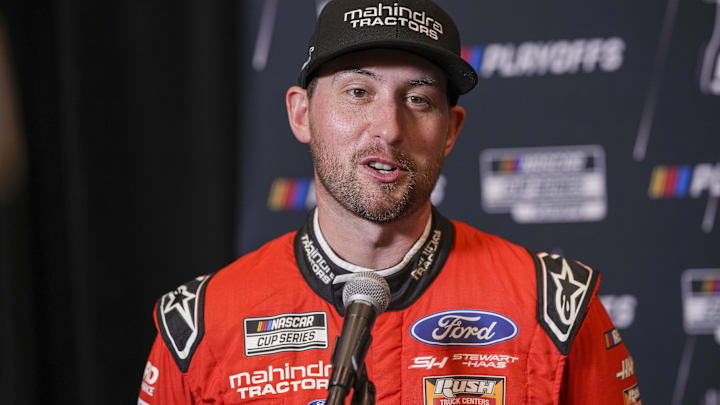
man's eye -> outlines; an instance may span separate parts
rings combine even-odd
[[[417,96],[410,96],[409,95],[408,100],[411,104],[427,104],[427,100],[424,99],[424,98]]]
[[[367,91],[358,88],[354,88],[349,91],[350,95],[354,97],[361,98],[367,96]]]

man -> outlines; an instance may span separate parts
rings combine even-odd
[[[368,378],[376,384],[378,404],[640,404],[633,363],[596,295],[599,274],[582,263],[547,254],[533,254],[499,238],[442,217],[428,200],[445,158],[452,150],[465,118],[465,110],[456,104],[457,97],[473,88],[478,80],[472,68],[459,57],[459,36],[450,16],[429,0],[380,1],[332,0],[323,10],[310,41],[308,61],[302,67],[299,86],[289,88],[286,98],[290,126],[298,141],[309,144],[315,168],[317,206],[301,229],[272,241],[211,276],[201,276],[160,298],[155,314],[159,332],[145,370],[138,404],[245,403],[319,404],[326,397],[334,337],[340,334],[343,321],[342,286],[356,272],[373,271],[387,279],[392,293],[389,309],[375,321],[372,344],[365,359]]]

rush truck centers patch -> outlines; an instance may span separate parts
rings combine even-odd
[[[244,319],[244,331],[245,353],[248,357],[288,351],[303,351],[313,349],[328,349],[327,321],[325,312],[309,312],[307,313],[288,313],[265,317],[249,318]]]
[[[505,405],[505,377],[474,375],[451,375],[445,376],[424,377],[423,382],[425,405],[452,405],[459,404],[486,405]]]

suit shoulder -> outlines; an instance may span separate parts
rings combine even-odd
[[[456,236],[456,248],[461,251],[468,249],[475,251],[479,249],[483,250],[487,255],[496,256],[498,262],[505,261],[512,259],[524,263],[530,263],[531,259],[531,253],[525,248],[499,236],[482,231],[460,221],[451,221],[455,228]]]
[[[155,316],[159,333],[182,373],[187,371],[193,355],[204,335],[204,306],[206,287],[213,274],[196,277],[160,297],[157,303]]]
[[[292,260],[292,243],[293,233],[288,233],[265,244],[258,249],[239,258],[216,273],[200,276],[181,285],[160,297],[157,303],[155,313],[159,333],[181,371],[187,372],[194,353],[205,336],[206,324],[206,303],[211,296],[222,302],[228,297],[237,295],[244,287],[253,282],[253,277],[264,277],[263,272],[253,271],[254,267],[263,266],[263,262],[272,259],[274,264],[286,254]]]
[[[573,341],[588,311],[588,306],[592,297],[596,292],[600,277],[598,272],[581,262],[557,255],[542,252],[533,254],[537,280],[537,298],[538,303],[537,312],[538,321],[560,352],[564,355],[568,354]]]
[[[265,276],[260,272],[252,272],[254,268],[262,267],[272,261],[274,265],[279,262],[294,262],[293,243],[294,236],[297,232],[291,232],[285,234],[266,243],[257,249],[238,258],[218,272],[213,283],[209,288],[213,291],[229,285],[233,285],[237,282],[244,282],[256,277]]]

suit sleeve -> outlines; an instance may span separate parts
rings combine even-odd
[[[155,325],[158,331],[154,340],[144,371],[138,398],[137,405],[186,405],[193,404],[192,394],[186,379],[166,344],[160,331],[157,315],[162,300],[155,307],[154,314]]]
[[[597,296],[593,296],[586,315],[568,355],[565,371],[563,388],[561,393],[562,403],[566,405],[595,403],[609,405],[641,405],[640,395],[634,370],[634,364],[617,330],[614,326]]]
[[[142,405],[188,405],[193,403],[192,395],[183,375],[163,341],[159,333],[156,337],[147,362],[145,367],[137,404]]]

